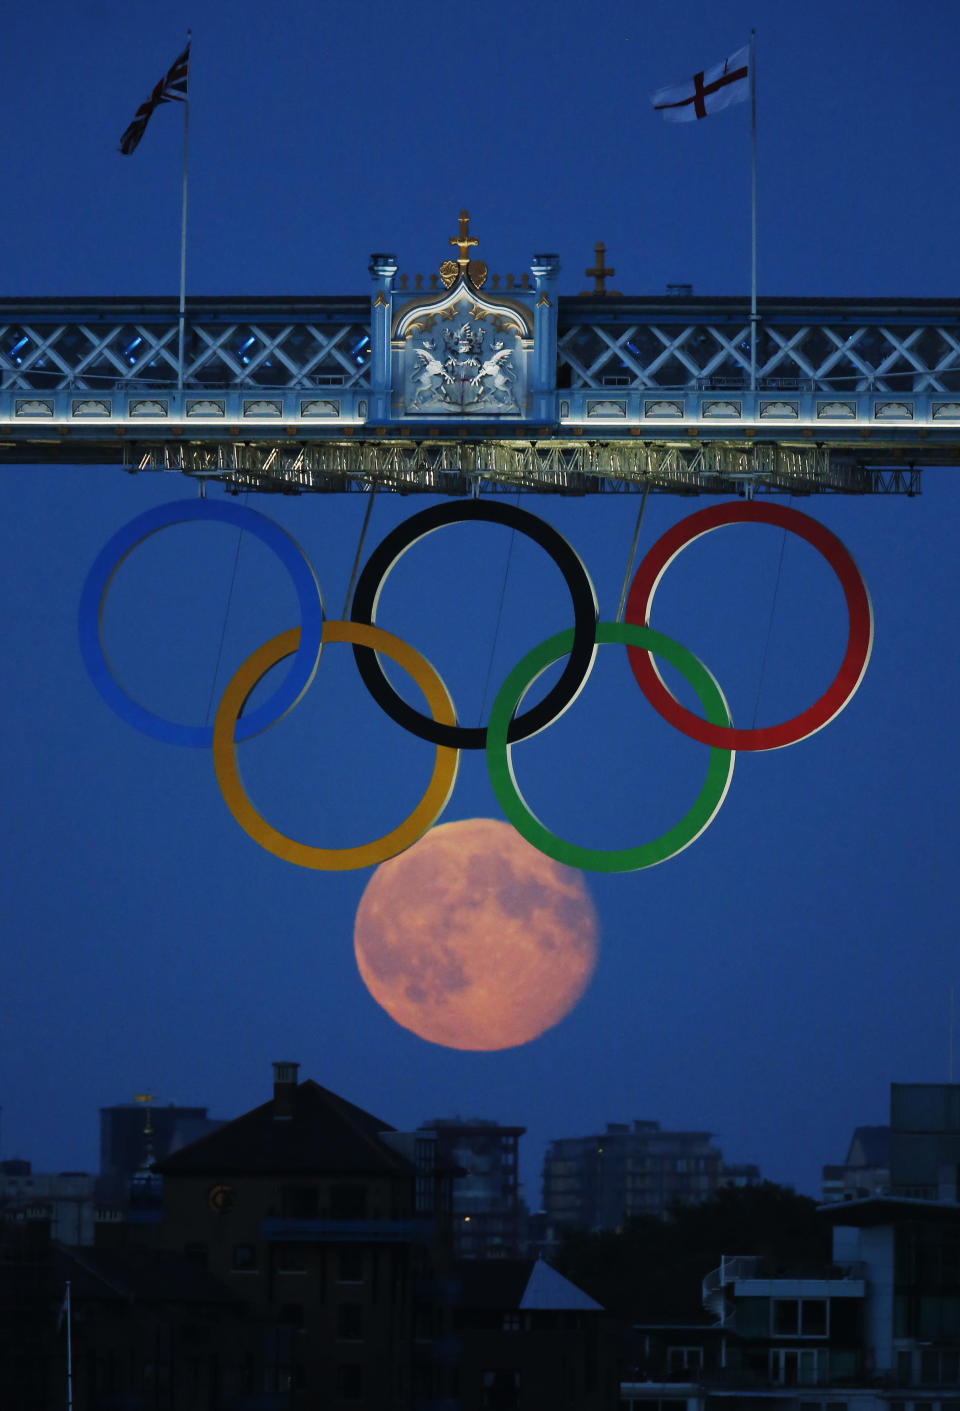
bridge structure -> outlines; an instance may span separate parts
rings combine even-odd
[[[403,274],[392,254],[372,254],[366,293],[325,297],[191,298],[185,309],[181,363],[177,301],[169,298],[9,298],[0,300],[0,464],[115,464],[132,473],[158,471],[221,481],[231,490],[296,493],[384,489],[457,495],[525,491],[567,494],[644,491],[684,494],[917,494],[923,467],[960,463],[960,299],[760,298],[754,323],[747,298],[698,296],[687,286],[670,286],[663,296],[626,296],[608,289],[604,246],[597,246],[593,291],[576,295],[558,294],[559,257],[539,254],[522,275],[490,276],[463,212],[453,257],[428,276]]]

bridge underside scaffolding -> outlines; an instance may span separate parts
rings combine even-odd
[[[233,490],[295,494],[358,491],[381,488],[398,492],[454,495],[525,492],[570,495],[648,491],[681,495],[762,493],[802,496],[820,493],[914,495],[920,493],[920,471],[914,466],[870,466],[829,448],[714,443],[679,447],[661,443],[573,442],[552,438],[539,441],[464,442],[459,440],[423,442],[401,440],[252,443],[192,442],[123,443],[123,466],[130,473],[161,471],[220,481]]]

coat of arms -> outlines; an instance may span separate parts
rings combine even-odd
[[[436,338],[423,336],[413,350],[414,365],[409,378],[415,390],[408,404],[411,411],[487,410],[498,413],[517,411],[518,407],[513,387],[516,380],[516,371],[512,362],[513,349],[505,346],[501,337],[494,337],[488,348],[484,347],[487,331],[480,324],[466,320],[453,330],[442,330],[443,346],[438,348]]]

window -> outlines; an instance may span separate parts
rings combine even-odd
[[[772,1304],[772,1332],[778,1336],[794,1336],[799,1334],[799,1300],[793,1299],[773,1299]]]
[[[277,1269],[282,1272],[302,1272],[306,1270],[306,1246],[299,1244],[280,1244],[277,1248]]]
[[[257,1254],[256,1247],[251,1244],[235,1244],[233,1248],[233,1270],[238,1271],[257,1271]]]
[[[317,1188],[304,1186],[286,1186],[281,1189],[281,1203],[282,1217],[290,1219],[315,1219],[319,1213],[319,1201]]]
[[[693,1347],[669,1347],[667,1352],[668,1360],[668,1368],[671,1373],[684,1371],[697,1372],[701,1370],[703,1365],[703,1351],[700,1346]]]
[[[502,1326],[504,1331],[519,1331],[521,1326],[521,1321],[519,1313],[505,1313],[503,1316],[503,1322]]]
[[[359,1365],[351,1364],[342,1364],[337,1367],[337,1393],[343,1400],[359,1400],[362,1396],[362,1369]]]
[[[331,1218],[345,1220],[361,1220],[367,1217],[367,1192],[365,1186],[354,1184],[343,1184],[332,1187],[330,1199],[330,1210]]]
[[[826,1379],[826,1349],[773,1348],[769,1353],[769,1377],[772,1382],[782,1385],[816,1385]]]
[[[772,1299],[772,1332],[773,1336],[824,1337],[828,1332],[828,1305],[825,1299],[776,1299]]]
[[[921,1355],[919,1380],[923,1384],[941,1384],[956,1385],[960,1373],[960,1358],[956,1351],[942,1350],[924,1350]]]
[[[338,1251],[338,1263],[337,1282],[359,1283],[364,1281],[364,1258],[362,1250],[355,1248],[343,1248]]]
[[[338,1339],[344,1341],[361,1341],[363,1337],[363,1310],[362,1305],[353,1303],[343,1303],[338,1306]]]
[[[482,1375],[482,1407],[495,1411],[510,1411],[519,1406],[520,1373],[511,1369],[485,1370]]]
[[[736,1302],[736,1331],[745,1337],[768,1337],[770,1332],[771,1318],[770,1300],[766,1298],[748,1297],[737,1297]]]

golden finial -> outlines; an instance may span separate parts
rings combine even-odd
[[[599,241],[595,246],[595,266],[585,270],[586,275],[595,279],[594,291],[582,291],[594,295],[603,295],[616,292],[606,290],[606,278],[611,277],[616,273],[614,268],[605,266],[605,244]]]
[[[478,238],[469,234],[469,212],[464,208],[459,215],[459,236],[449,238],[449,245],[458,247],[458,260],[445,260],[440,267],[440,275],[445,286],[449,288],[455,283],[458,277],[468,277],[476,289],[482,288],[487,276],[487,266],[483,261],[470,259],[469,252],[471,248],[480,244]]]
[[[469,253],[470,247],[480,244],[478,238],[469,234],[469,224],[470,218],[468,210],[462,209],[459,215],[459,237],[450,237],[449,244],[458,247],[458,257],[457,264],[465,272],[470,262]]]

